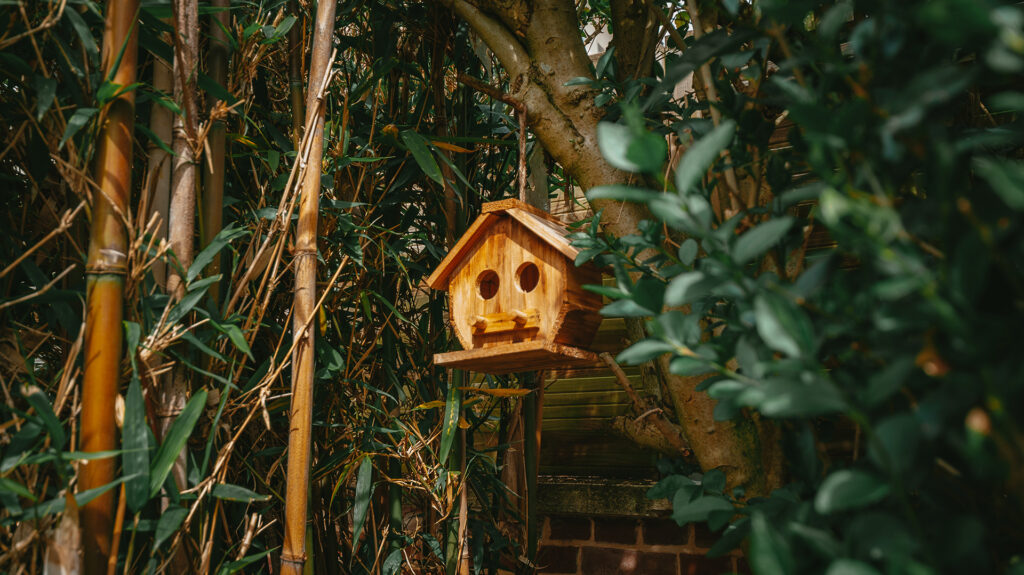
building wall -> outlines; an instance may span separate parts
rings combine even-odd
[[[738,554],[715,558],[706,557],[707,550],[716,542],[716,535],[705,528],[691,525],[680,527],[670,518],[651,518],[564,516],[550,516],[544,518],[541,544],[538,559],[539,573],[565,575],[713,575],[749,572],[745,560]]]

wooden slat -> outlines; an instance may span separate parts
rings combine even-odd
[[[560,224],[555,224],[532,213],[518,208],[512,208],[505,212],[572,261],[579,255],[579,250],[571,246],[571,242],[565,237],[566,231]]]
[[[434,355],[434,362],[437,366],[455,368],[497,374],[528,370],[547,369],[557,367],[563,367],[575,364],[589,364],[597,361],[597,357],[591,352],[570,346],[538,340],[509,344],[498,347],[457,351]]]
[[[429,287],[436,290],[443,290],[447,288],[448,279],[469,251],[484,234],[490,226],[498,220],[499,216],[492,214],[483,214],[475,220],[426,281]]]

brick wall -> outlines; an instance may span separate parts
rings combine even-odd
[[[705,557],[706,551],[716,541],[716,536],[705,528],[692,526],[680,527],[671,519],[647,518],[564,516],[554,515],[544,518],[542,536],[538,559],[539,573],[574,575],[712,575],[749,572],[745,562],[739,554],[715,558]]]

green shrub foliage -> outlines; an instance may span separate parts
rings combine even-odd
[[[619,362],[637,364],[670,353],[672,373],[693,377],[716,402],[717,419],[757,415],[775,420],[784,437],[788,483],[765,498],[745,498],[742,486],[726,490],[727,478],[719,469],[700,474],[669,473],[648,495],[671,500],[678,523],[705,522],[723,534],[712,552],[717,554],[742,545],[756,574],[811,573],[949,573],[1020,572],[1021,514],[1024,503],[1024,436],[1021,431],[1024,367],[1018,341],[1024,303],[1024,164],[1021,160],[1024,53],[1024,13],[1017,4],[983,1],[876,2],[741,1],[723,2],[717,17],[730,24],[669,57],[662,82],[613,104],[622,119],[602,129],[602,148],[610,163],[638,173],[642,186],[594,188],[589,195],[647,203],[654,218],[637,236],[608,239],[592,228],[575,236],[584,260],[594,258],[616,270],[617,286],[601,290],[613,300],[604,310],[609,315],[646,318],[650,337],[621,352]],[[668,127],[693,142],[665,179],[665,148],[653,133],[667,129],[658,120],[675,79],[708,61],[718,90],[719,125],[683,110]],[[739,184],[731,195],[725,171],[732,169]]]

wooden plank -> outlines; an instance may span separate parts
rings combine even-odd
[[[507,198],[507,199],[484,203],[482,206],[481,213],[490,213],[505,212],[511,209],[518,209],[523,210],[556,224],[565,226],[560,220],[551,214],[524,202],[514,198]]]
[[[528,309],[479,315],[467,319],[473,330],[474,335],[481,334],[501,333],[510,331],[538,329],[540,324],[540,316],[537,309]]]
[[[539,340],[503,345],[499,347],[456,351],[434,355],[434,362],[436,366],[464,369],[485,373],[498,374],[527,370],[545,369],[597,362],[597,357],[591,352],[569,346]]]
[[[579,250],[573,247],[570,240],[565,235],[567,230],[559,224],[553,223],[530,212],[517,208],[511,208],[505,212],[521,224],[572,261],[578,256]]]
[[[498,220],[499,216],[492,214],[481,214],[471,225],[430,276],[426,279],[426,284],[431,288],[437,290],[443,290],[447,288],[448,278],[467,253],[484,234],[490,226]]]

